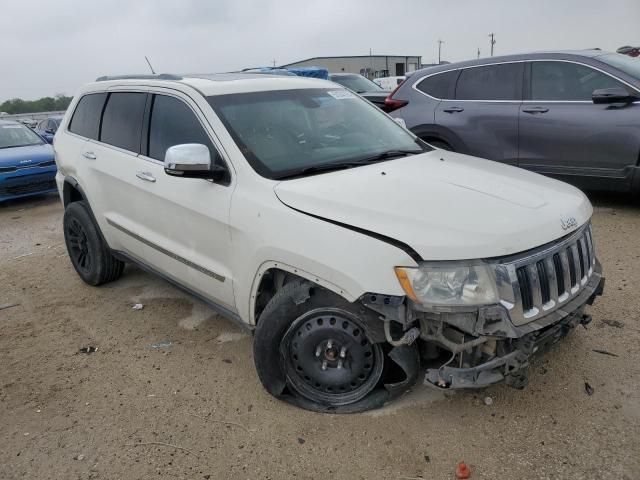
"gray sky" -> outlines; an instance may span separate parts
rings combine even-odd
[[[368,54],[370,48],[378,54],[422,55],[424,64],[437,60],[437,38],[443,38],[443,60],[456,61],[475,58],[478,46],[486,57],[489,51],[488,32],[496,33],[496,55],[537,50],[599,47],[605,50],[614,50],[623,45],[640,45],[640,0],[325,0],[321,1],[299,0],[114,0],[0,0],[2,23],[0,30],[0,101],[16,97],[31,99],[59,93],[73,94],[79,86],[104,74],[148,72],[143,56],[148,54],[157,72],[217,72],[272,64],[273,59],[279,64],[315,56]]]

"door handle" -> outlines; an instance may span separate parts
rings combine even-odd
[[[156,182],[156,179],[151,173],[147,172],[136,172],[136,177],[144,181],[152,182],[152,183]]]
[[[449,113],[456,113],[463,112],[464,110],[464,108],[453,106],[455,107],[448,107],[443,109],[444,112]]]
[[[82,155],[84,158],[92,160],[96,160],[97,158],[95,154],[93,152],[89,151],[88,152],[84,152]]]
[[[543,107],[524,107],[522,110],[523,112],[533,114],[541,113],[545,113],[549,111],[549,108]]]

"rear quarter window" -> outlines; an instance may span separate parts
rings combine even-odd
[[[421,91],[432,97],[439,99],[450,99],[454,98],[455,86],[460,71],[458,70],[435,74],[428,77],[418,83],[417,88]]]
[[[99,128],[102,111],[107,95],[106,93],[96,93],[94,94],[88,94],[83,96],[78,103],[72,117],[69,127],[69,131],[81,136],[92,139],[97,140],[99,135]]]

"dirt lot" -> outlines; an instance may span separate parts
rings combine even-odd
[[[529,387],[520,392],[501,385],[482,392],[461,392],[445,395],[419,385],[403,398],[378,412],[348,416],[322,415],[303,411],[271,398],[261,387],[252,366],[251,338],[196,300],[156,278],[130,266],[121,280],[98,289],[82,284],[68,260],[61,233],[62,208],[54,196],[0,206],[0,303],[20,304],[0,311],[0,479],[136,479],[140,478],[239,479],[329,478],[346,479],[454,478],[455,465],[462,458],[472,466],[472,479],[637,479],[640,475],[640,297],[640,208],[626,199],[596,198],[595,231],[598,252],[607,276],[606,294],[589,310],[594,320],[587,329],[580,328],[532,367]],[[84,346],[98,346],[98,352],[88,355],[77,352]],[[171,346],[154,349],[150,345],[170,340]],[[585,393],[585,380],[596,390],[591,397]],[[594,349],[607,350],[617,357],[594,353]],[[133,303],[144,303],[144,310],[132,310]],[[489,407],[482,400],[488,394],[494,401]]]

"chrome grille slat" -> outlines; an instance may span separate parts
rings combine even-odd
[[[556,244],[541,248],[537,252],[526,254],[519,258],[515,257],[496,265],[499,281],[500,302],[508,311],[514,324],[519,325],[529,322],[554,310],[573,297],[583,288],[593,273],[596,260],[590,223]]]

